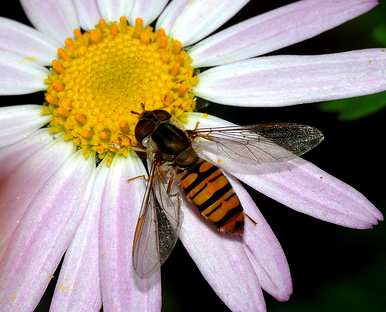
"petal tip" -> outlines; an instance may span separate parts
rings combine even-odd
[[[384,217],[382,212],[378,210],[376,210],[376,217],[378,222],[380,222],[384,221]]]
[[[281,290],[276,293],[275,293],[274,297],[277,301],[282,302],[284,302],[289,301],[292,295],[293,291],[293,287],[292,280],[290,279],[286,281],[285,285],[282,285]]]
[[[366,230],[373,229],[379,223],[378,220],[371,220],[367,222],[362,221],[362,222],[356,225],[351,226],[351,228],[361,230]]]
[[[290,293],[284,293],[279,295],[275,297],[276,300],[280,302],[285,302],[289,301],[290,298],[292,294],[292,288]]]
[[[383,221],[384,219],[383,213],[374,206],[373,205],[371,211],[372,215],[371,219],[368,219],[368,222],[371,228],[375,226],[379,223]]]

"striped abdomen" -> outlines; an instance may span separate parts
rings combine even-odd
[[[185,170],[179,175],[181,188],[183,189],[188,200],[197,207],[203,217],[210,221],[218,228],[220,232],[235,233],[242,234],[244,227],[244,215],[242,207],[237,196],[228,180],[219,168],[204,160],[199,160],[195,165]]]

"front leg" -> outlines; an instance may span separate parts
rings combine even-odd
[[[145,175],[138,175],[140,176],[133,177],[127,180],[128,183],[130,183],[134,181],[135,180],[140,179],[144,179],[146,182],[150,179]]]

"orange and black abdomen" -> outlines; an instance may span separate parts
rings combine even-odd
[[[188,200],[200,211],[201,215],[211,222],[222,232],[242,234],[244,229],[244,215],[242,207],[237,196],[228,180],[220,169],[207,161],[200,159],[196,164],[185,170],[179,175],[181,188],[183,189]]]

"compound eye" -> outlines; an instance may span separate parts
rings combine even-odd
[[[171,114],[164,110],[154,110],[153,113],[156,118],[160,121],[162,122],[169,121],[171,118]]]
[[[155,129],[156,126],[154,122],[150,120],[140,120],[137,124],[135,130],[135,136],[139,144],[140,143],[142,145],[143,140],[148,137],[150,137],[153,133]]]

